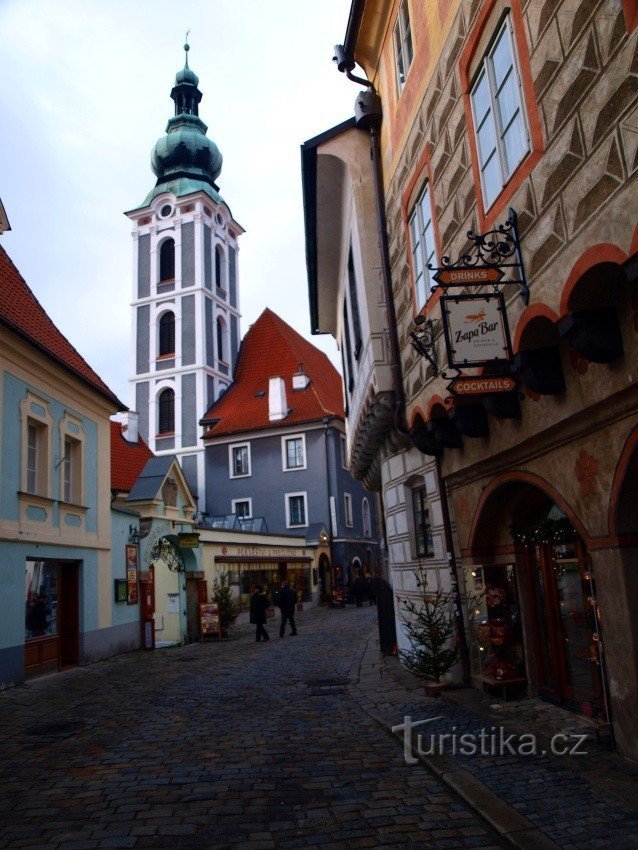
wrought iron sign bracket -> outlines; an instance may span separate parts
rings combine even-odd
[[[434,376],[439,375],[438,365],[436,359],[436,348],[434,338],[433,320],[427,320],[422,316],[418,316],[415,320],[416,330],[410,333],[411,343],[415,350],[431,364]]]
[[[517,215],[514,209],[510,207],[507,220],[495,229],[482,234],[469,230],[467,236],[472,244],[469,250],[460,255],[456,262],[452,262],[449,256],[441,257],[441,267],[428,266],[436,283],[431,289],[432,293],[439,288],[478,286],[493,286],[495,292],[499,292],[499,286],[513,285],[518,287],[520,296],[527,307],[530,293],[526,277],[517,224]]]

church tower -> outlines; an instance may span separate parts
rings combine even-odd
[[[177,73],[171,95],[175,105],[175,115],[169,119],[165,134],[154,146],[150,163],[158,181],[141,206],[125,213],[133,224],[133,271],[131,389],[131,406],[139,415],[139,431],[155,454],[176,454],[193,492],[199,496],[199,510],[205,510],[204,453],[199,420],[231,382],[240,340],[240,322],[237,261],[239,236],[244,232],[220,194],[216,181],[222,168],[222,155],[213,141],[206,136],[207,127],[198,115],[202,94],[198,88],[199,80],[188,64],[189,44],[185,44],[185,67]]]

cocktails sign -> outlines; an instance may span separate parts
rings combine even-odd
[[[500,363],[509,363],[512,358],[511,345],[504,298],[501,292],[478,295],[442,296],[441,301],[444,333],[449,366],[456,369]]]

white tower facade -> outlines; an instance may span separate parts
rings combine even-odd
[[[155,454],[176,454],[193,493],[199,497],[198,509],[205,511],[205,468],[200,419],[231,381],[240,341],[240,315],[238,261],[238,238],[244,231],[234,219],[215,182],[221,171],[222,158],[215,144],[206,135],[207,127],[197,115],[201,97],[196,76],[188,66],[188,52],[184,69],[178,73],[171,95],[175,103],[175,115],[168,121],[167,134],[154,145],[151,163],[158,180],[142,206],[126,213],[133,224],[132,348],[130,369],[131,407],[139,414],[139,431]]]

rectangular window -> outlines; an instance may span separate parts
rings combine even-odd
[[[343,320],[344,324],[343,341],[345,348],[347,371],[347,383],[348,393],[351,395],[354,387],[354,380],[352,360],[352,355],[350,331],[348,312],[346,301],[344,299],[343,312]],[[346,380],[346,375],[344,375],[344,380]]]
[[[436,266],[437,262],[433,223],[433,211],[429,187],[427,183],[417,201],[409,221],[413,260],[417,305],[418,311],[424,306],[430,294],[431,287],[430,272],[428,268],[429,262]]]
[[[27,493],[36,494],[39,492],[39,460],[40,450],[39,452],[38,426],[30,422],[27,424]]]
[[[54,563],[26,560],[25,565],[25,635],[27,639],[56,635],[58,631],[57,617],[58,601],[58,566]]]
[[[353,525],[352,496],[348,493],[344,493],[344,498],[345,525],[351,529]]]
[[[348,468],[347,459],[347,441],[345,436],[340,436],[340,440],[341,462],[342,468],[346,469]]]
[[[298,493],[294,494],[286,494],[287,527],[292,527],[307,526],[307,520],[306,493]]]
[[[425,487],[421,486],[412,490],[413,510],[416,544],[416,551],[417,557],[430,557],[434,555],[432,532],[431,531],[429,508],[427,501]]]
[[[529,150],[529,137],[524,113],[519,71],[516,64],[511,23],[509,15],[504,22],[492,46],[484,59],[478,76],[472,88],[471,99],[482,186],[486,209],[490,206]]]
[[[243,499],[239,500],[232,500],[232,512],[240,519],[247,519],[251,518],[252,514],[251,499]]]
[[[247,442],[246,444],[235,445],[229,446],[230,460],[230,478],[249,476],[251,474],[250,459],[250,446]]]
[[[350,303],[352,315],[354,336],[354,358],[358,361],[361,353],[362,345],[362,337],[360,317],[357,292],[357,285],[353,259],[352,248],[350,248],[348,259],[348,278]]]
[[[73,501],[74,450],[73,442],[67,438],[64,442],[63,475],[63,495],[64,501],[69,503]]]
[[[305,440],[303,436],[294,436],[296,437],[283,438],[283,450],[284,470],[302,469],[306,467],[305,452]]]
[[[396,73],[398,92],[400,95],[404,87],[413,58],[413,49],[408,4],[408,0],[402,0],[393,33],[393,39]]]

